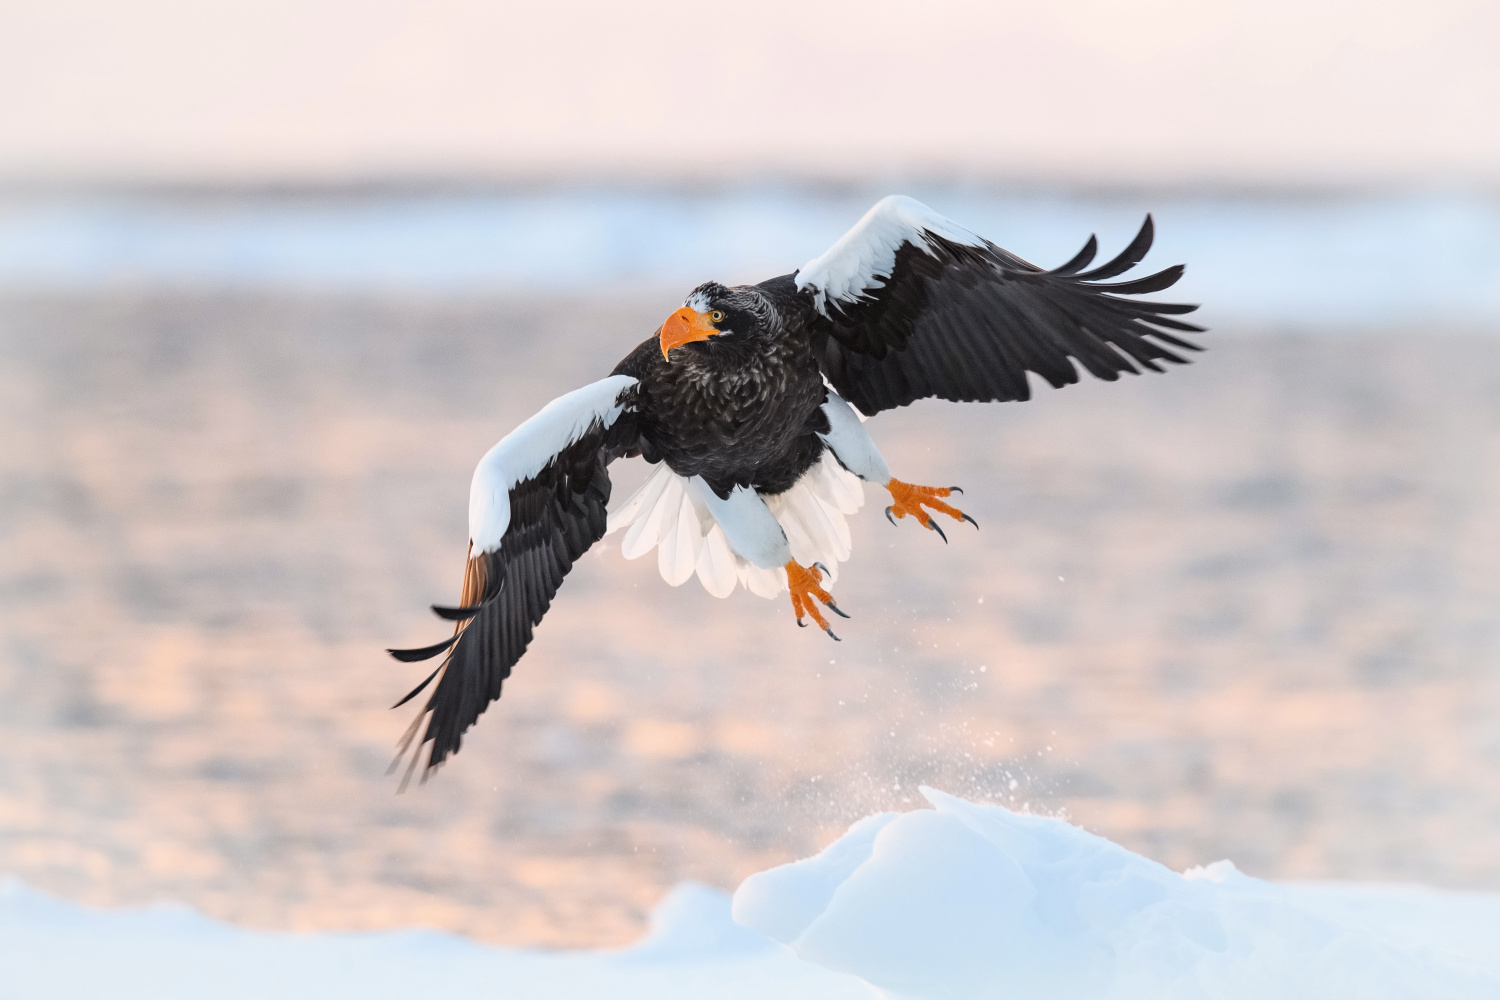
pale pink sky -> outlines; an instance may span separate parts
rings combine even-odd
[[[1495,0],[1072,0],[1065,2],[792,2],[715,5],[677,1],[509,3],[469,0],[46,0],[0,0],[0,178],[333,179],[401,174],[503,176],[561,171],[589,176],[928,171],[1093,181],[1500,181],[1500,3]]]

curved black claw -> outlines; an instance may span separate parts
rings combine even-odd
[[[842,641],[829,627],[824,629],[827,635],[835,641]]]
[[[975,526],[976,530],[980,527],[973,518],[967,514],[961,512],[961,516],[963,520],[967,521]]]
[[[825,602],[827,607],[836,614],[846,619],[850,619],[852,617],[844,612],[832,601]]]
[[[946,544],[948,541],[944,532],[934,519],[929,519],[928,526],[930,529],[937,532]]]
[[[796,618],[796,622],[799,628],[803,628],[807,627],[806,622],[800,617]]]
[[[829,569],[820,562],[814,562],[810,565],[817,568],[826,576],[831,576]]]
[[[893,505],[885,508],[885,515],[893,526],[897,526],[896,521],[892,515]]]
[[[951,493],[957,493],[961,495],[964,493],[963,488],[956,486],[952,486],[948,488]]]

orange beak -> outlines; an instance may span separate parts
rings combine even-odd
[[[659,333],[660,344],[664,358],[670,361],[669,350],[687,343],[706,340],[720,332],[709,320],[706,314],[697,312],[687,307],[682,307],[675,311],[663,324]]]

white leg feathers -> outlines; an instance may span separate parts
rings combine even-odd
[[[734,488],[727,498],[720,499],[699,476],[687,481],[689,492],[722,531],[731,549],[755,566],[766,569],[775,569],[783,566],[792,558],[787,537],[782,525],[755,490],[742,486]]]
[[[834,452],[845,467],[864,480],[883,485],[891,478],[889,467],[863,425],[863,419],[858,412],[830,388],[821,408],[829,421],[830,429],[827,434],[820,434],[819,438]]]

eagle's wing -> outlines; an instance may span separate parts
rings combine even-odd
[[[410,662],[447,654],[438,668],[396,705],[405,704],[437,680],[422,709],[401,743],[402,756],[416,742],[407,778],[422,755],[423,744],[431,743],[424,774],[460,748],[462,735],[501,693],[501,686],[531,640],[533,627],[540,621],[573,563],[605,533],[610,486],[607,463],[633,449],[636,439],[634,404],[637,379],[618,373],[557,398],[489,450],[478,464],[471,485],[469,516],[470,551],[459,608],[433,607],[438,616],[459,622],[453,637],[427,648],[390,651],[397,659]]]
[[[1171,317],[1193,311],[1197,306],[1149,302],[1122,297],[1159,291],[1173,285],[1183,272],[1181,264],[1142,278],[1109,283],[1141,260],[1151,245],[1154,229],[1149,215],[1134,241],[1114,260],[1085,272],[1098,247],[1093,236],[1073,259],[1050,272],[1032,265],[909,198],[894,195],[879,202],[827,252],[803,266],[791,279],[804,305],[806,323],[823,372],[837,392],[867,415],[931,396],[957,401],[1026,400],[1030,395],[1026,372],[1035,372],[1056,388],[1080,379],[1072,360],[1101,379],[1116,380],[1121,372],[1138,373],[1138,366],[1160,371],[1159,361],[1185,362],[1173,349],[1201,349],[1168,331],[1200,332],[1202,328]]]

